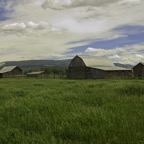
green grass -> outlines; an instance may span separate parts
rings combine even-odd
[[[144,80],[79,80],[45,79],[26,79],[22,78],[20,79],[0,79],[0,144],[144,144]]]

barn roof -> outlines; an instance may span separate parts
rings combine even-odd
[[[94,67],[94,68],[106,71],[120,71],[124,70],[124,71],[128,70],[128,71],[132,69],[130,69],[119,67],[114,66],[112,67]]]
[[[89,56],[85,56],[83,55],[81,56],[81,55],[77,57],[79,57],[83,60],[87,67],[95,68],[98,69],[106,71],[113,71],[128,70],[132,70],[130,69],[125,68],[121,67],[118,67],[114,65],[110,59],[101,57]]]
[[[29,75],[36,75],[44,73],[44,71],[38,71],[34,72],[26,73]]]
[[[134,66],[133,69],[138,65],[141,64],[143,66],[144,66],[144,62],[140,62]]]
[[[144,65],[144,62],[139,62],[143,65]]]
[[[15,68],[18,66],[5,66],[7,67],[3,67],[0,71],[1,75],[3,73],[10,72]]]
[[[110,59],[106,58],[91,56],[86,56],[82,55],[84,56],[77,56],[79,57],[83,59],[83,60],[86,65],[86,66],[91,67],[115,67],[115,66]]]

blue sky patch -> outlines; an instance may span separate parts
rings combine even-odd
[[[133,34],[137,34],[143,32],[144,32],[144,26],[132,25],[126,25],[128,26],[123,26],[115,28],[113,31],[119,32],[125,34],[130,34],[128,35]]]
[[[10,18],[7,16],[10,11],[6,11],[4,8],[0,7],[0,21],[4,21],[8,19]]]
[[[74,44],[84,42],[88,42],[88,44],[86,45],[84,45],[76,47],[71,48],[69,52],[67,53],[77,53],[85,51],[88,47],[97,48],[108,49],[112,49],[118,47],[123,47],[127,45],[131,45],[144,42],[144,27],[140,26],[126,26],[124,27],[120,27],[113,30],[114,31],[124,35],[127,35],[127,37],[121,37],[116,39],[108,40],[101,40],[103,39],[99,40],[95,39],[91,40],[90,39],[86,40],[76,41],[71,42],[68,44]]]

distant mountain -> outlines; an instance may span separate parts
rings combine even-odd
[[[19,61],[9,61],[4,63],[0,63],[0,69],[5,66],[12,66],[16,65],[20,67],[23,71],[36,70],[40,70],[47,67],[47,68],[52,69],[56,68],[57,69],[63,69],[68,68],[69,65],[71,61],[71,59],[68,59],[64,60],[35,60]],[[114,63],[116,67],[117,66],[125,68],[131,68],[134,66],[129,64]]]
[[[126,68],[130,68],[130,69],[134,67],[134,65],[128,64],[115,63],[113,64],[116,66]]]
[[[47,68],[45,67],[52,69],[54,68],[61,69],[67,68],[70,63],[71,60],[67,59],[68,60],[35,60],[19,61],[9,61],[2,64],[4,65],[0,65],[0,69],[1,68],[5,66],[12,66],[16,65],[20,67],[23,71],[36,70],[41,70],[43,68]]]

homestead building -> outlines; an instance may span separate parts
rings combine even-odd
[[[32,77],[41,78],[45,77],[45,75],[44,71],[37,71],[35,72],[31,72],[27,73],[27,77]]]
[[[22,70],[17,66],[5,66],[7,67],[3,67],[0,71],[0,78],[6,78],[13,77],[17,77],[22,75]]]
[[[132,71],[133,70],[119,67],[116,67],[112,62],[112,61],[106,58],[101,58],[93,56],[75,56],[72,60],[69,66],[67,73],[67,77],[70,79],[101,79],[106,78],[123,77],[131,77],[132,75]]]
[[[133,71],[134,77],[143,78],[144,78],[144,63],[141,62],[139,63],[135,66],[133,67]]]

